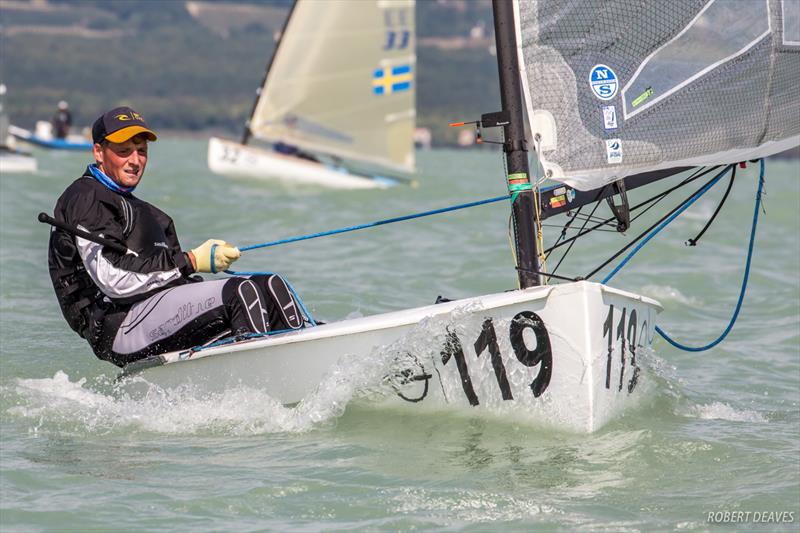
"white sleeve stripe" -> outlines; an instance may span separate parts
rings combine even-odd
[[[116,267],[101,254],[102,246],[77,236],[76,242],[80,256],[89,275],[102,292],[108,296],[114,298],[128,297],[148,292],[154,289],[162,287],[182,277],[178,268],[167,271],[160,271],[148,273],[141,273],[129,271]]]

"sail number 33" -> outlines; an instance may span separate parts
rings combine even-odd
[[[537,376],[529,385],[534,397],[539,397],[548,387],[552,372],[552,351],[549,336],[544,323],[538,315],[530,311],[523,311],[515,315],[509,327],[509,339],[517,360],[526,367],[540,366]],[[498,342],[493,320],[490,316],[483,322],[480,334],[473,344],[478,359],[488,350],[492,366],[503,400],[513,400],[513,396]],[[480,403],[474,388],[462,345],[457,335],[448,329],[445,345],[441,353],[442,362],[445,366],[452,360],[456,365],[464,392],[471,405],[476,406]],[[535,348],[529,350],[524,338],[525,330],[529,330],[534,335],[536,342]]]

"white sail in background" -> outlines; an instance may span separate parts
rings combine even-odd
[[[325,154],[352,161],[375,164],[398,171],[411,172],[414,168],[414,149],[412,137],[415,118],[415,63],[414,0],[348,0],[326,1],[298,0],[294,6],[249,123],[249,129],[254,137],[267,142],[284,142],[310,152]]]
[[[517,0],[518,37],[523,84],[534,143],[547,176],[586,191],[632,174],[671,167],[722,164],[763,157],[800,145],[800,2],[793,0],[696,0],[637,2],[626,0]]]

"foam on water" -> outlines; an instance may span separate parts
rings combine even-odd
[[[662,303],[669,302],[673,302],[693,306],[699,306],[701,303],[696,297],[684,295],[679,289],[666,285],[651,285],[644,285],[639,292],[647,296],[655,299]]]
[[[756,411],[745,409],[737,409],[725,403],[718,402],[714,402],[710,404],[701,404],[692,406],[683,413],[685,416],[694,417],[701,419],[709,419],[724,420],[738,422],[748,422],[767,423],[768,419]]]
[[[111,383],[106,376],[88,382],[86,378],[71,380],[68,374],[60,370],[51,378],[16,380],[16,385],[1,391],[6,396],[14,396],[9,403],[16,404],[7,411],[13,415],[38,421],[33,431],[42,426],[56,426],[63,430],[98,432],[103,433],[127,428],[171,434],[220,433],[234,435],[308,431],[328,424],[339,418],[354,399],[381,400],[387,395],[394,396],[403,379],[402,371],[413,366],[413,353],[420,349],[423,342],[430,342],[431,326],[424,322],[415,327],[412,332],[389,347],[377,347],[367,359],[344,355],[329,371],[314,392],[293,407],[285,407],[262,390],[244,386],[233,387],[221,392],[209,392],[188,384],[173,388],[163,388],[147,382],[146,377],[137,376],[123,384]]]
[[[447,496],[422,489],[406,489],[392,497],[395,503],[395,512],[407,514],[416,514],[422,512],[431,515],[445,517],[452,516],[455,512],[462,522],[503,522],[536,518],[549,514],[564,515],[563,511],[538,501],[534,498],[518,497],[512,495],[474,491],[455,491]]]
[[[305,430],[314,422],[282,406],[261,391],[245,388],[231,389],[222,394],[199,395],[189,386],[168,390],[150,387],[144,395],[133,397],[108,386],[103,378],[89,384],[85,378],[73,381],[61,370],[51,378],[37,379],[18,379],[14,391],[17,396],[16,406],[9,409],[9,414],[37,420],[36,431],[39,426],[57,427],[66,431],[107,433],[127,429],[176,434],[190,434],[209,431],[239,434]]]

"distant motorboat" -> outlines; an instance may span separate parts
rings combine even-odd
[[[52,135],[50,123],[44,121],[38,121],[35,132],[9,124],[8,132],[17,139],[35,146],[51,149],[78,151],[86,151],[92,149],[93,143],[84,136],[77,134],[73,134],[69,135],[65,138],[57,138]]]

